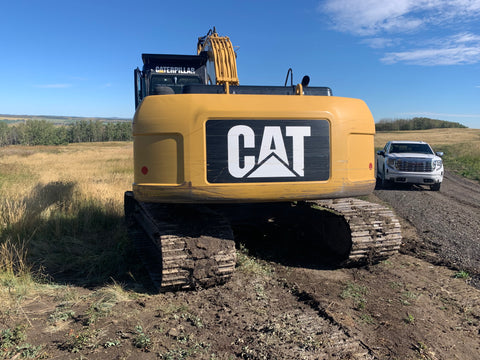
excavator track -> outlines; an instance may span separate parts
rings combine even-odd
[[[344,265],[358,265],[368,263],[374,263],[385,259],[398,252],[402,240],[400,224],[393,211],[384,206],[354,198],[345,198],[341,199],[321,200],[312,202],[319,206],[330,210],[344,218],[350,228],[351,242],[351,247],[347,258],[343,262]]]
[[[400,224],[393,211],[384,206],[354,198],[308,201],[289,206],[260,206],[244,207],[237,205],[225,207],[147,203],[136,201],[132,192],[125,192],[125,210],[129,233],[141,258],[145,265],[155,286],[160,291],[203,288],[222,284],[229,280],[233,273],[236,261],[235,243],[231,224],[237,229],[250,226],[262,232],[268,230],[261,223],[271,223],[271,216],[278,219],[282,227],[297,223],[304,229],[307,223],[312,225],[313,231],[304,235],[311,237],[314,242],[322,242],[339,261],[342,266],[352,266],[376,263],[398,252],[402,240]],[[331,214],[325,218],[325,209]],[[293,208],[299,211],[290,213]],[[274,247],[279,244],[275,239]],[[305,252],[316,251],[312,249]]]
[[[194,289],[222,284],[229,280],[234,270],[236,262],[236,253],[232,230],[224,217],[211,209],[202,206],[146,203],[140,202],[135,200],[132,192],[125,192],[125,211],[129,233],[134,242],[136,249],[145,265],[155,286],[161,291],[184,289]]]

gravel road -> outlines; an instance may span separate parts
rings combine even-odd
[[[446,172],[441,190],[437,192],[430,191],[428,187],[415,186],[407,187],[394,185],[384,189],[377,187],[374,194],[392,206],[398,215],[413,225],[417,230],[424,244],[415,244],[427,249],[435,254],[439,262],[458,269],[467,271],[472,277],[472,283],[475,287],[480,288],[480,184]],[[412,247],[412,251],[419,255],[418,249]]]

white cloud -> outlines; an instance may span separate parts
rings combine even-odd
[[[387,38],[378,37],[376,38],[368,38],[361,41],[363,43],[368,45],[369,47],[377,49],[393,46],[396,42],[395,40]]]
[[[389,33],[408,32],[421,29],[432,24],[443,24],[458,19],[464,22],[477,18],[480,14],[480,0],[397,0],[393,1],[377,0],[324,0],[319,7],[319,11],[329,16],[336,30],[347,32],[362,36],[369,36],[381,33]]]
[[[390,64],[401,62],[418,65],[439,65],[470,64],[480,62],[480,35],[464,30],[479,24],[474,21],[480,19],[480,0],[394,0],[390,1],[380,0],[326,0],[321,2],[319,10],[328,16],[335,30],[350,33],[364,38],[361,42],[373,48],[378,49],[402,45],[401,49],[384,54],[381,60],[385,63]],[[448,34],[444,37],[428,39],[436,30],[438,34]],[[465,31],[452,36],[452,31],[459,31],[459,29]]]
[[[464,43],[473,42],[480,43],[480,36],[470,33],[462,33],[460,34],[459,34],[452,36],[451,40],[456,42],[459,43]]]
[[[472,64],[480,61],[480,36],[469,33],[462,33],[440,40],[431,41],[435,44],[428,48],[416,49],[398,52],[392,52],[385,54],[381,61],[388,64],[403,62],[410,64],[431,66],[434,65],[445,65]]]
[[[361,36],[373,35],[385,30],[397,31],[408,30],[421,26],[422,22],[414,18],[406,18],[405,15],[411,11],[413,2],[409,0],[386,1],[382,0],[366,0],[362,1],[354,0],[327,0],[320,6],[320,10],[330,16],[335,28],[341,31],[350,32]]]

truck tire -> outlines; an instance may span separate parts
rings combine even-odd
[[[387,179],[386,180],[385,173],[385,169],[383,166],[383,171],[380,177],[380,181],[381,185],[382,188],[386,188],[390,187],[391,183],[392,182]]]

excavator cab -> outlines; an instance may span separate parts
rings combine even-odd
[[[147,95],[181,94],[185,85],[199,85],[206,84],[207,73],[206,70],[207,57],[205,53],[197,56],[185,55],[155,54],[142,54],[143,64],[143,69],[136,68],[134,72],[135,96],[135,109]]]

